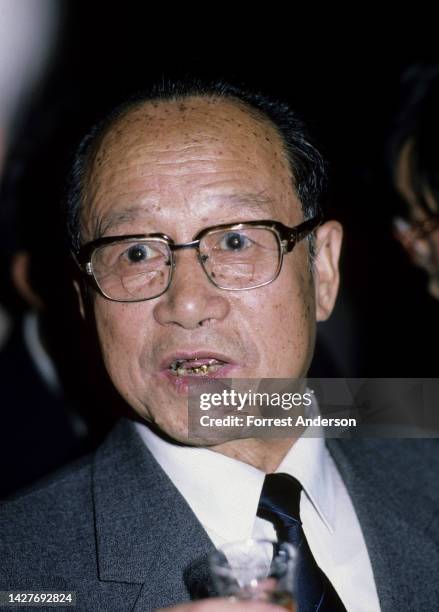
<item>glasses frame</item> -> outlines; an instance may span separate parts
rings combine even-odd
[[[197,258],[209,281],[219,289],[231,291],[242,291],[255,289],[269,284],[275,281],[279,275],[283,264],[283,256],[292,251],[296,244],[312,233],[323,222],[320,214],[293,227],[289,227],[275,220],[253,220],[249,221],[216,225],[205,228],[198,232],[190,242],[184,243],[177,243],[164,233],[136,234],[101,237],[85,244],[72,256],[88,283],[101,295],[110,301],[128,303],[147,301],[161,296],[168,290],[171,284],[176,264],[174,252],[185,249],[195,249],[197,253]],[[279,247],[279,262],[275,275],[270,280],[248,288],[231,288],[225,287],[214,281],[204,266],[203,256],[200,251],[200,243],[204,236],[212,231],[223,230],[238,230],[246,227],[251,227],[271,230],[276,236]],[[152,297],[133,300],[128,299],[124,300],[115,299],[107,295],[100,286],[94,275],[92,260],[94,252],[99,248],[115,243],[128,242],[134,240],[155,240],[164,244],[168,247],[170,255],[169,265],[170,269],[169,279],[165,288],[158,294]]]

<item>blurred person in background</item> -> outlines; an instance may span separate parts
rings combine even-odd
[[[56,38],[59,21],[59,13],[55,0],[0,0],[0,150],[1,154],[0,161],[4,161],[8,145],[13,137],[14,131],[29,103],[38,90],[44,72],[47,68]]]
[[[56,34],[59,15],[54,0],[23,0],[19,2],[12,0],[0,0],[0,181],[8,149],[17,126],[38,86],[42,74],[47,68]],[[7,334],[9,321],[5,309],[0,306],[0,347]],[[2,230],[2,239],[6,233]]]
[[[59,3],[49,0],[0,0],[0,146],[2,154],[0,205],[0,263],[1,273],[0,300],[8,317],[0,358],[0,414],[2,435],[0,441],[0,498],[8,495],[84,452],[90,444],[90,424],[79,413],[78,405],[92,416],[87,400],[82,401],[84,380],[88,350],[82,342],[71,307],[70,284],[66,280],[67,262],[60,224],[59,204],[62,194],[64,179],[63,171],[69,160],[69,146],[74,147],[77,109],[66,104],[62,93],[57,92],[52,100],[47,83],[59,33],[64,22]]]
[[[439,139],[439,65],[418,64],[409,68],[403,76],[400,106],[390,140],[390,161],[393,185],[404,202],[404,217],[397,217],[394,221],[395,234],[413,263],[425,271],[428,277],[428,291],[435,299],[439,299],[439,160],[437,150]]]

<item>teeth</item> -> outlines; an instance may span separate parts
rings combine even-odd
[[[200,366],[196,366],[191,368],[182,367],[184,362],[179,361],[171,364],[171,370],[177,374],[177,376],[182,376],[186,375],[190,373],[205,375],[209,372],[210,368],[209,364],[204,364]]]

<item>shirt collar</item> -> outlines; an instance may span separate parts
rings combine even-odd
[[[240,540],[251,537],[265,475],[262,471],[242,462],[208,449],[176,445],[161,438],[143,423],[136,423],[136,427],[142,439],[162,468],[186,500],[202,525],[228,541]],[[304,492],[331,533],[334,529],[335,495],[330,463],[331,459],[325,444],[324,433],[321,428],[313,428],[311,437],[306,437],[306,433],[293,445],[276,470],[277,473],[286,473],[296,478],[302,486]]]
[[[329,530],[333,533],[334,527],[335,499],[333,478],[330,466],[331,459],[325,441],[323,429],[319,427],[312,430],[312,437],[307,437],[306,432],[297,440],[282,461],[276,471],[278,473],[286,473],[296,478],[302,486],[304,492]]]
[[[251,538],[257,508],[265,476],[263,472],[247,464],[208,449],[183,446],[173,444],[161,438],[144,424],[136,423],[136,427],[142,439],[162,468],[186,500],[202,525],[209,530],[217,534],[226,541],[233,541]]]

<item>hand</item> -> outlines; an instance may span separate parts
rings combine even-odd
[[[285,609],[276,605],[263,602],[246,602],[232,601],[225,599],[215,598],[211,598],[192,603],[184,604],[169,608],[157,610],[156,612],[285,612]]]

